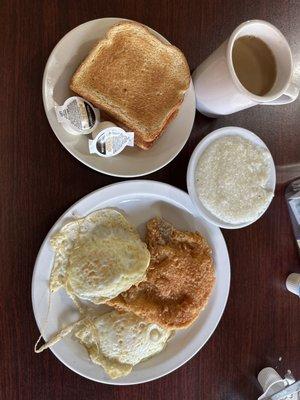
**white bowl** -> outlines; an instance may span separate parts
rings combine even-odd
[[[250,131],[239,127],[230,126],[215,130],[202,139],[195,149],[190,159],[187,172],[187,186],[190,197],[199,214],[209,222],[217,226],[228,229],[238,229],[247,226],[251,224],[261,217],[268,207],[255,218],[252,220],[244,223],[236,224],[231,224],[220,219],[214,215],[206,208],[198,197],[195,185],[195,171],[199,158],[207,147],[214,141],[225,136],[239,136],[250,141],[255,144],[269,150],[263,141],[256,135]],[[274,162],[271,155],[270,162],[270,175],[266,185],[266,187],[274,193],[276,182],[276,174]]]

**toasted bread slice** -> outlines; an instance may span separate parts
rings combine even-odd
[[[79,67],[71,79],[70,88],[75,92],[89,101],[95,106],[106,113],[122,126],[135,133],[135,144],[143,149],[148,149],[161,134],[167,125],[175,116],[189,86],[190,80],[190,71],[186,60],[181,51],[172,45],[164,44],[157,38],[143,25],[133,22],[123,22],[112,27],[107,33],[106,37],[97,44]]]

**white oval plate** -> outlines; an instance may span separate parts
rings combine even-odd
[[[214,141],[225,136],[239,136],[250,141],[255,144],[264,148],[270,153],[270,175],[266,187],[274,193],[276,182],[276,172],[274,162],[271,154],[265,143],[256,135],[252,132],[243,128],[231,126],[215,130],[203,138],[194,150],[190,159],[187,171],[187,186],[189,194],[199,214],[209,222],[219,227],[230,229],[237,229],[248,226],[253,223],[261,217],[270,205],[270,202],[265,210],[253,220],[249,222],[238,224],[233,224],[225,222],[214,215],[202,204],[197,194],[195,186],[195,170],[197,166],[199,158],[208,146]]]
[[[189,137],[195,117],[195,95],[192,81],[177,115],[167,127],[163,134],[150,150],[146,151],[136,148],[127,148],[117,156],[110,158],[104,158],[89,154],[88,147],[88,135],[74,136],[66,132],[62,126],[57,120],[53,106],[63,104],[66,99],[74,94],[69,88],[70,79],[77,68],[98,40],[104,37],[108,29],[115,24],[125,20],[120,18],[104,18],[90,21],[79,26],[72,30],[63,37],[52,51],[45,68],[42,87],[44,108],[51,128],[61,143],[73,156],[86,165],[95,170],[111,176],[126,177],[135,177],[145,175],[160,169],[171,161],[182,149]],[[163,41],[169,43],[164,37],[150,28],[151,32]]]
[[[230,283],[230,265],[226,245],[220,229],[193,215],[194,208],[188,194],[172,186],[155,181],[134,180],[134,181],[117,183],[95,191],[80,200],[67,210],[54,225],[43,242],[36,260],[32,281],[32,300],[34,313],[38,327],[42,328],[46,317],[49,297],[48,283],[54,257],[49,241],[50,237],[56,232],[68,221],[76,216],[85,216],[91,212],[100,208],[111,207],[123,210],[132,224],[138,228],[141,238],[145,233],[145,223],[154,216],[160,216],[173,223],[176,228],[192,231],[199,231],[206,237],[213,250],[213,254],[216,271],[216,284],[211,297],[207,306],[193,325],[186,330],[178,331],[169,343],[164,351],[150,359],[136,366],[130,375],[121,379],[113,380],[106,376],[102,368],[93,364],[84,348],[69,336],[51,348],[56,357],[72,370],[85,377],[99,382],[118,385],[136,384],[156,379],[171,372],[189,360],[206,342],[214,331],[221,317],[225,307],[228,295]],[[78,319],[78,315],[75,310],[72,302],[63,289],[51,295],[51,307],[45,337],[47,339],[64,326]]]

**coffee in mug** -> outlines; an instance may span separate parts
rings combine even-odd
[[[233,46],[232,55],[233,67],[238,78],[242,85],[250,92],[258,96],[265,96],[272,88],[276,79],[276,64],[275,57],[268,45],[261,39],[254,36],[242,36],[236,40]]]
[[[195,90],[197,110],[206,115],[214,117],[233,113],[259,104],[266,105],[278,105],[290,103],[298,97],[299,89],[292,81],[293,73],[293,61],[290,47],[282,33],[274,26],[266,21],[258,20],[252,20],[243,23],[235,29],[229,38],[204,61],[197,67],[193,74],[193,82]]]

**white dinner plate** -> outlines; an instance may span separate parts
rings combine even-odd
[[[73,156],[86,165],[95,170],[108,175],[123,177],[135,177],[145,175],[160,169],[171,161],[182,149],[189,137],[193,125],[195,114],[195,95],[192,81],[177,115],[151,149],[147,151],[136,148],[127,148],[120,154],[111,158],[104,158],[89,154],[88,147],[88,135],[75,136],[67,133],[63,127],[57,120],[54,109],[55,105],[62,105],[66,99],[74,94],[69,88],[70,79],[77,68],[98,40],[104,37],[108,29],[115,24],[124,20],[120,18],[104,18],[90,21],[79,26],[67,33],[58,43],[50,55],[45,68],[42,87],[44,107],[48,120],[53,131],[61,143]],[[169,43],[163,36],[149,28],[151,32],[165,42]]]
[[[169,373],[188,361],[193,355],[199,351],[213,333],[223,313],[228,295],[230,283],[230,265],[226,245],[220,229],[208,223],[200,217],[194,215],[194,209],[188,194],[172,186],[155,181],[133,180],[114,184],[95,191],[81,199],[67,210],[54,225],[43,242],[36,260],[32,281],[32,300],[34,313],[39,330],[43,330],[48,309],[49,295],[48,283],[54,257],[49,241],[50,237],[66,223],[75,217],[84,216],[100,208],[113,207],[125,212],[130,222],[137,227],[143,239],[145,232],[145,223],[154,216],[161,216],[179,229],[193,231],[198,231],[205,236],[213,250],[213,255],[216,273],[216,282],[213,292],[205,309],[190,328],[178,331],[161,353],[134,367],[133,372],[124,378],[113,380],[106,375],[101,367],[94,364],[90,361],[85,348],[68,336],[55,345],[51,349],[58,359],[75,372],[89,379],[107,384],[124,385],[141,383],[156,379]],[[45,330],[44,338],[48,339],[61,328],[78,319],[79,316],[72,302],[63,289],[51,294],[51,306]],[[100,310],[108,307],[101,305]],[[42,355],[35,355],[40,358],[42,363]]]

